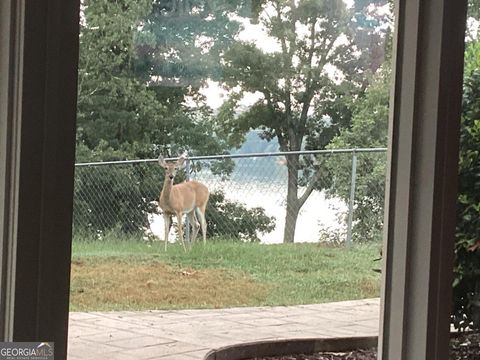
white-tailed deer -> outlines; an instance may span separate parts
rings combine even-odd
[[[165,231],[165,251],[167,250],[168,238],[171,222],[171,218],[174,214],[177,218],[178,228],[178,234],[185,251],[186,249],[183,237],[183,232],[182,219],[184,214],[186,214],[192,227],[192,244],[195,240],[200,226],[202,231],[204,245],[206,242],[206,235],[207,225],[205,217],[206,208],[209,197],[209,192],[207,187],[203,184],[196,181],[189,181],[174,185],[173,183],[177,170],[184,167],[186,158],[182,155],[176,162],[166,162],[160,154],[158,161],[160,165],[165,169],[165,178],[163,188],[160,195],[159,201],[159,205],[163,212]]]

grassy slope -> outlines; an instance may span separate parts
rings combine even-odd
[[[163,252],[163,243],[156,243],[151,246],[138,241],[117,241],[89,242],[75,241],[73,247],[72,294],[72,310],[172,308],[221,307],[249,305],[281,305],[317,303],[379,296],[379,275],[371,270],[379,265],[371,261],[378,256],[378,244],[359,245],[350,249],[329,247],[315,244],[292,244],[270,245],[229,243],[225,242],[209,243],[205,247],[198,245],[186,254],[178,245],[170,245],[167,253]],[[185,292],[185,287],[191,291]],[[111,292],[108,296],[102,295]]]

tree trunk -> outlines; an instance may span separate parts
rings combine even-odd
[[[299,155],[287,155],[288,179],[287,195],[286,214],[285,223],[283,243],[293,243],[295,236],[296,225],[300,207],[298,196],[298,177]]]
[[[289,207],[287,202],[287,208],[285,224],[284,233],[284,237],[283,242],[286,243],[293,243],[294,241],[296,229],[296,225],[299,212],[300,208],[297,206],[293,206]]]

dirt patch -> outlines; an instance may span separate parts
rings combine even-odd
[[[217,308],[237,306],[247,306],[264,301],[269,293],[269,287],[256,281],[244,274],[215,269],[200,269],[174,267],[155,261],[127,261],[119,259],[102,259],[101,261],[89,260],[77,260],[72,262],[71,281],[71,311],[132,310],[174,308]]]
[[[375,348],[371,349],[343,352],[326,352],[311,354],[297,354],[272,357],[262,357],[250,359],[249,360],[377,360],[377,352]],[[466,334],[453,337],[450,343],[450,360],[476,360],[480,359],[480,334],[473,333],[475,334]]]

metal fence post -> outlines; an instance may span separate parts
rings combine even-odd
[[[185,234],[186,240],[189,244],[190,242],[190,226],[188,218],[188,216],[187,216],[185,221],[186,229]],[[185,176],[186,181],[189,181],[190,179],[190,160],[187,154],[185,171],[186,173],[186,178]]]
[[[354,202],[355,194],[356,180],[357,158],[356,150],[354,149],[352,153],[352,160],[351,181],[351,185],[349,203],[349,207],[347,227],[347,235],[346,244],[349,248],[352,243],[352,230],[353,222]]]

